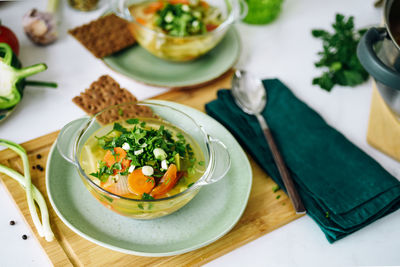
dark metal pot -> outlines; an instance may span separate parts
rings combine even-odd
[[[396,17],[400,17],[400,0],[386,0],[384,8],[384,21],[385,27],[379,28],[374,27],[368,30],[362,38],[358,46],[357,53],[359,59],[364,68],[374,77],[377,83],[378,89],[383,98],[390,108],[400,117],[400,47],[398,43],[396,43],[394,36],[394,28],[392,24],[392,17],[394,13],[390,13],[396,6]]]

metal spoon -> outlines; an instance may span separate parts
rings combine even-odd
[[[236,70],[233,77],[232,84],[232,92],[235,102],[245,113],[256,116],[263,131],[265,137],[272,153],[273,157],[290,198],[297,214],[304,214],[306,211],[288,170],[273,138],[272,134],[264,118],[261,114],[266,105],[267,98],[266,91],[261,81],[250,74],[242,70]]]

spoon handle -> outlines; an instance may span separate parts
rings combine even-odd
[[[255,114],[259,122],[271,151],[275,162],[277,166],[282,179],[287,191],[289,197],[294,207],[297,214],[302,214],[307,213],[304,206],[292,179],[284,161],[281,155],[275,142],[272,134],[264,118],[261,114]]]

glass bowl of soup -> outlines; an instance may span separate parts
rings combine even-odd
[[[88,191],[101,203],[106,207],[119,214],[137,219],[151,219],[167,215],[179,209],[189,202],[199,191],[202,186],[211,184],[223,178],[230,167],[230,157],[224,144],[219,140],[212,137],[188,115],[176,109],[163,104],[146,102],[128,103],[107,108],[91,118],[86,117],[71,122],[62,128],[56,143],[57,148],[64,159],[74,165]]]
[[[193,60],[205,54],[217,45],[222,39],[232,24],[245,16],[247,12],[247,6],[244,0],[214,0],[209,2],[202,0],[119,0],[115,10],[118,15],[130,21],[129,28],[139,44],[152,54],[160,58],[167,60],[180,62]]]

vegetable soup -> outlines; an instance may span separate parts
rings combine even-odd
[[[210,5],[204,1],[174,0],[162,0],[158,1],[152,1],[130,6],[130,12],[137,22],[153,30],[165,33],[171,36],[183,37],[203,34],[215,30],[223,21],[223,17],[220,9]]]
[[[141,3],[130,6],[129,11],[135,22],[129,24],[129,28],[138,43],[152,54],[163,59],[180,62],[193,60],[203,55],[215,47],[225,34],[228,28],[224,27],[220,30],[216,30],[227,18],[229,11],[222,12],[223,7],[211,6],[206,1],[186,0],[161,0],[159,1],[145,1]]]
[[[165,198],[179,193],[185,190],[195,183],[203,174],[205,170],[204,156],[199,146],[190,136],[180,129],[166,122],[153,118],[138,118],[109,124],[99,129],[87,140],[81,152],[80,163],[86,174],[100,187],[116,195],[128,198],[145,200]]]

